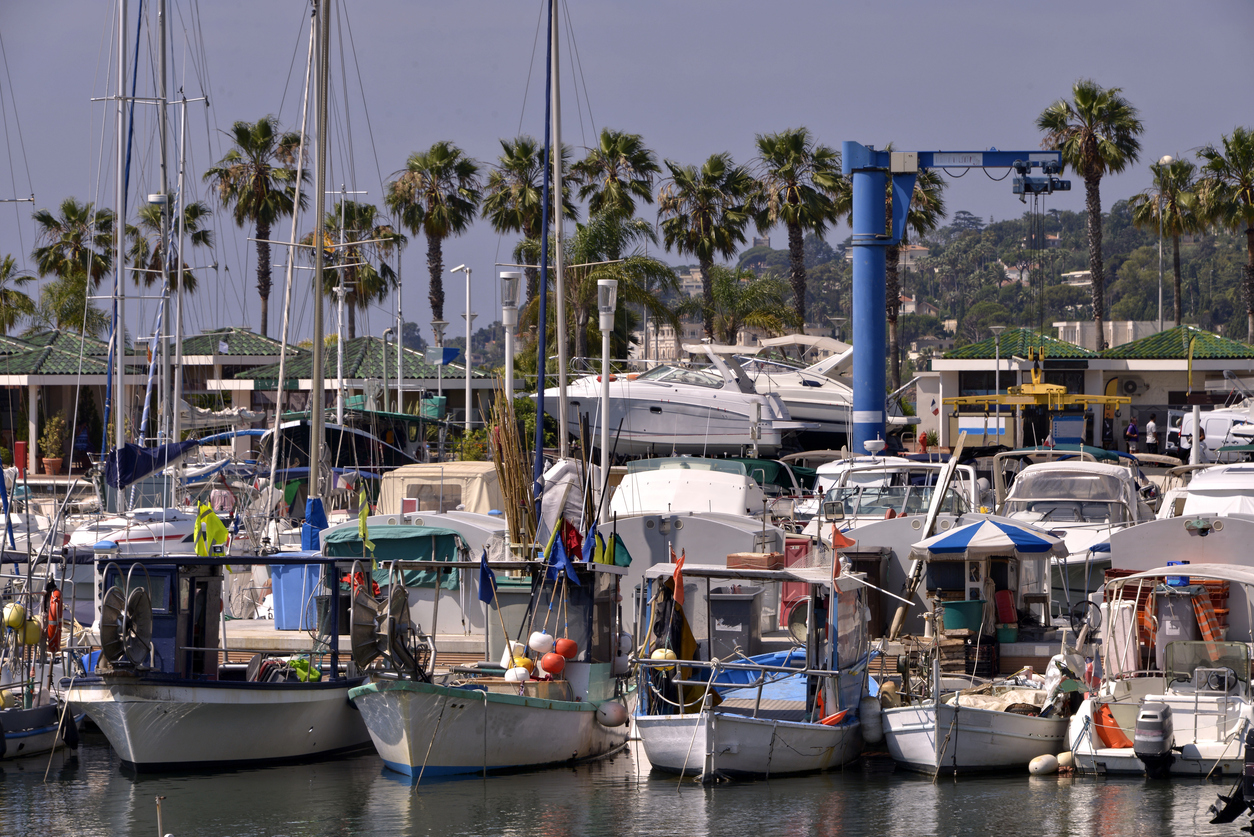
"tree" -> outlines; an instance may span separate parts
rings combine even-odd
[[[840,172],[841,163],[839,151],[814,142],[808,129],[801,127],[774,134],[758,135],[755,140],[759,155],[757,159],[761,197],[755,212],[755,222],[759,231],[764,233],[781,221],[787,229],[791,267],[790,276],[794,308],[801,323],[805,323],[806,277],[804,234],[809,231],[820,236],[850,207],[851,195],[847,183]]]
[[[442,243],[448,237],[464,233],[475,218],[481,198],[481,185],[478,175],[479,165],[459,148],[448,141],[438,141],[425,151],[412,153],[398,178],[388,185],[387,203],[397,215],[402,226],[414,233],[423,232],[427,241],[427,262],[429,273],[429,300],[434,320],[442,320],[444,303]]]
[[[39,276],[44,277],[51,275],[63,279],[80,275],[89,276],[92,289],[98,286],[102,278],[112,270],[112,254],[114,213],[108,209],[96,210],[91,202],[79,203],[72,197],[61,202],[59,218],[43,208],[32,215],[39,231],[36,246],[32,253]]]
[[[1161,235],[1171,237],[1173,250],[1174,304],[1173,308],[1175,325],[1180,326],[1182,322],[1182,282],[1180,248],[1180,235],[1197,232],[1202,227],[1194,181],[1197,166],[1187,160],[1173,160],[1166,164],[1160,162],[1149,166],[1154,175],[1156,188],[1138,193],[1129,201],[1133,222],[1137,227],[1154,231],[1161,231]]]
[[[982,218],[971,213],[965,210],[959,210],[954,215],[949,226],[953,230],[959,233],[966,232],[979,232],[985,227]]]
[[[348,316],[346,340],[357,337],[356,311],[366,312],[371,303],[384,302],[397,282],[395,270],[383,260],[392,255],[404,239],[389,225],[380,221],[377,208],[370,204],[343,200],[325,215],[324,226],[327,270],[323,273],[323,294],[334,302],[342,282],[345,295],[344,303]],[[310,232],[301,241],[305,244],[312,244],[314,233]]]
[[[637,198],[651,205],[654,176],[661,173],[655,154],[645,146],[640,135],[604,128],[600,134],[598,145],[572,167],[573,178],[580,186],[578,198],[589,201],[589,215],[613,214],[628,218],[634,216]],[[617,258],[619,254],[611,254],[611,258]]]
[[[1244,228],[1247,253],[1244,287],[1247,313],[1247,342],[1254,342],[1254,131],[1244,127],[1236,127],[1231,134],[1222,136],[1222,152],[1213,145],[1201,150],[1198,156],[1203,161],[1199,191],[1203,213],[1210,222],[1236,234]]]
[[[751,218],[751,203],[755,190],[755,182],[747,169],[734,163],[727,152],[711,155],[700,168],[664,161],[670,174],[658,195],[658,214],[666,247],[697,258],[702,279],[703,297],[706,306],[704,324],[706,336],[713,337],[713,291],[710,272],[716,256],[731,258],[745,241],[744,231]]]
[[[257,288],[261,301],[259,314],[261,335],[268,335],[268,308],[272,282],[270,237],[273,223],[294,212],[296,183],[308,181],[308,174],[297,159],[302,136],[296,132],[281,132],[276,117],[266,116],[253,123],[239,120],[232,125],[231,134],[234,145],[218,163],[204,174],[203,179],[213,185],[223,206],[233,211],[233,217],[238,227],[254,226],[257,251]],[[300,208],[307,206],[307,195],[301,194]]]
[[[6,334],[15,327],[22,317],[34,315],[36,303],[25,293],[18,289],[32,281],[33,277],[27,272],[18,270],[16,261],[12,255],[6,255],[0,262],[0,333]]]
[[[502,151],[497,163],[488,174],[481,213],[488,218],[494,230],[501,234],[521,234],[523,240],[539,241],[547,226],[542,215],[542,197],[544,170],[544,149],[534,138],[524,135],[511,140],[500,140]],[[574,220],[578,218],[569,183],[563,178],[563,218]],[[535,297],[538,287],[538,268],[525,268],[527,279],[527,299]],[[569,168],[570,147],[562,146],[562,171]],[[515,261],[525,261],[517,247],[514,252]]]
[[[1090,79],[1080,79],[1073,85],[1071,101],[1060,99],[1045,109],[1037,119],[1037,127],[1046,134],[1041,147],[1060,151],[1064,162],[1085,179],[1090,272],[1092,277],[1093,313],[1099,350],[1106,348],[1104,327],[1105,313],[1105,279],[1103,271],[1100,183],[1103,174],[1120,172],[1137,161],[1140,149],[1138,137],[1143,128],[1136,109],[1121,94],[1121,88],[1104,89]]]
[[[891,382],[893,391],[901,387],[901,366],[899,333],[900,293],[899,269],[900,247],[908,244],[911,231],[921,236],[934,231],[939,225],[945,214],[943,193],[946,185],[938,171],[930,169],[921,171],[916,179],[900,245],[889,247],[886,254],[886,314],[888,323]],[[892,223],[892,194],[890,186],[887,198],[887,223],[890,230]]]
[[[827,242],[821,235],[812,234],[805,237],[803,248],[805,259],[805,266],[808,271],[817,266],[838,260],[840,256]]]
[[[111,326],[111,317],[91,303],[88,273],[78,272],[59,277],[41,286],[39,299],[31,318],[30,331],[52,330],[73,332],[99,337],[107,334]]]
[[[150,287],[160,278],[166,247],[162,239],[162,221],[163,207],[158,204],[145,204],[137,214],[137,224],[127,224],[126,233],[131,243],[126,256],[132,265],[144,269],[135,274],[135,282],[145,287]],[[212,246],[214,232],[202,226],[211,214],[208,206],[202,202],[194,202],[184,207],[183,218],[184,231],[188,236],[191,246]],[[184,290],[189,293],[194,293],[197,287],[197,280],[190,267],[184,262],[183,278]],[[171,288],[177,288],[178,278],[178,264],[169,263],[168,272]],[[177,219],[167,233],[177,242]]]
[[[713,266],[712,273],[713,304],[707,310],[704,301],[697,301],[696,307],[714,323],[714,339],[720,343],[735,344],[740,330],[745,327],[756,328],[774,336],[784,333],[787,329],[799,327],[800,322],[794,310],[787,305],[787,285],[781,280],[771,276],[760,278],[750,270],[735,270],[722,266]]]

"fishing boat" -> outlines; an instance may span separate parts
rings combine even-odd
[[[723,776],[766,777],[821,771],[845,765],[860,756],[864,741],[858,700],[864,688],[867,638],[860,594],[866,584],[850,574],[833,579],[831,566],[796,567],[785,570],[757,570],[659,564],[649,570],[648,636],[636,660],[639,698],[634,720],[650,763],[663,772],[699,775],[704,782]],[[759,654],[761,596],[783,584],[805,590],[791,620],[794,633],[786,650]]]
[[[1029,678],[948,692],[941,673],[939,645],[932,648],[931,693],[915,694],[903,689],[904,703],[883,708],[882,721],[888,751],[902,768],[925,773],[969,773],[1027,767],[1033,758],[1047,754],[1054,755],[1066,749],[1067,718],[1060,710],[1068,706],[1061,670],[1051,690]],[[985,520],[954,528],[915,544],[910,557],[922,564],[928,592],[934,602],[973,606],[974,618],[970,629],[976,637],[993,644],[993,628],[1039,599],[1048,602],[1049,559],[1065,553],[1061,541],[1041,531],[1006,522]],[[979,660],[979,644],[975,646],[975,660]]]
[[[1254,580],[1254,572],[1245,566],[1220,564],[1188,564],[1188,577],[1176,575],[1178,567],[1160,567],[1113,578],[1105,584],[1107,620],[1103,636],[1103,681],[1096,693],[1084,701],[1071,721],[1068,736],[1078,770],[1106,774],[1147,775],[1154,779],[1170,776],[1234,776],[1242,772],[1244,739],[1252,720],[1249,645],[1248,621],[1242,617],[1223,627],[1215,613],[1211,591],[1224,595],[1227,614],[1244,614]],[[1153,657],[1151,669],[1144,657]]]
[[[354,661],[361,667],[372,665],[369,681],[349,692],[386,767],[417,782],[428,777],[541,767],[599,758],[626,744],[630,724],[623,698],[618,596],[623,568],[604,564],[570,562],[560,582],[545,562],[478,562],[392,562],[388,599],[374,602],[363,589],[354,596],[352,616]],[[403,581],[406,572],[458,569],[476,569],[481,597],[495,611],[486,621],[500,624],[504,667],[483,662],[438,675],[434,670],[434,646],[413,642]],[[511,612],[509,625],[492,572],[527,568],[531,586],[525,614]],[[556,606],[561,625],[550,634],[548,617]],[[525,657],[522,644],[508,639],[531,630]]]

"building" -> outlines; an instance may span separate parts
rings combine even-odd
[[[909,244],[899,248],[899,269],[916,269],[920,261],[927,258],[930,251],[928,247],[916,244]]]
[[[1107,347],[1117,346],[1150,336],[1158,332],[1158,323],[1153,321],[1113,321],[1107,320],[1102,323]],[[1095,322],[1090,319],[1080,321],[1056,321],[1051,324],[1057,331],[1057,336],[1059,340],[1076,344],[1095,351],[1097,347]]]
[[[940,309],[933,305],[925,301],[903,294],[899,297],[900,309],[900,313],[907,314],[915,314],[933,316],[938,316],[940,313]]]
[[[1082,270],[1080,271],[1074,271],[1061,274],[1061,284],[1074,287],[1090,287],[1092,284],[1092,276],[1090,270]]]

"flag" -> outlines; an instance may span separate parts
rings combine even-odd
[[[670,549],[672,561],[675,565],[673,576],[674,591],[673,596],[676,603],[682,607],[684,604],[685,599],[682,574],[682,570],[686,557],[686,550],[682,551],[680,556],[676,558],[672,548]]]
[[[548,566],[545,577],[546,581],[556,581],[564,571],[571,582],[577,585],[580,584],[572,564],[569,559],[563,537],[556,537],[552,542],[552,546],[547,560]]]
[[[215,547],[226,544],[229,539],[229,533],[225,526],[209,504],[201,503],[198,508],[195,524],[195,554],[206,558],[213,552]]]
[[[355,479],[348,473],[342,473],[336,476],[336,488],[344,490],[351,490],[354,486]]]
[[[596,554],[598,545],[597,536],[597,522],[594,520],[590,529],[582,544],[582,560],[586,563],[592,563],[597,560]]]
[[[937,416],[939,415],[939,407],[934,396],[931,401],[931,407],[932,415]]]
[[[843,532],[839,531],[835,523],[833,523],[831,541],[834,549],[846,549],[855,545],[857,542],[848,538]]]
[[[363,487],[360,495],[359,502],[360,507],[359,522],[359,535],[363,545],[363,550],[368,550],[373,554],[376,545],[369,539],[367,522],[369,511],[369,502],[367,493]]]
[[[632,558],[621,537],[616,532],[613,536],[607,548],[610,557],[606,562],[621,567],[630,567]]]
[[[491,603],[495,600],[496,582],[495,575],[488,565],[486,546],[481,554],[479,585],[479,600],[485,603]]]

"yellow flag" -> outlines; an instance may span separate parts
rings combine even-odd
[[[203,503],[199,505],[195,526],[195,552],[197,556],[208,557],[213,551],[213,547],[226,544],[229,539],[229,533],[227,529],[210,505]]]
[[[365,550],[369,550],[373,554],[376,545],[369,539],[367,521],[369,513],[369,499],[364,486],[359,497],[360,512],[359,517],[359,535]]]

